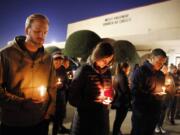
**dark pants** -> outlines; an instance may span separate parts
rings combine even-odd
[[[165,119],[169,104],[170,103],[171,95],[170,96],[167,92],[167,95],[164,95],[161,105],[160,117],[159,118],[157,125],[158,127],[162,127],[164,122],[164,118]]]
[[[128,112],[128,107],[121,107],[117,109],[116,110],[116,114],[113,127],[113,135],[120,135],[121,132],[120,131],[121,126]]]
[[[43,120],[45,121],[43,121],[40,123],[36,125],[32,126],[24,127],[8,126],[2,123],[1,124],[0,129],[1,127],[0,131],[0,135],[10,135],[14,134],[19,135],[48,135],[48,133],[49,121]]]
[[[98,108],[94,110],[95,109],[82,109],[84,110],[78,109],[78,110],[75,114],[72,125],[71,135],[109,135],[109,109],[108,111],[107,107],[103,107],[105,108]]]
[[[63,110],[60,110],[61,108],[57,110],[56,109],[55,115],[53,119],[53,126],[52,131],[52,135],[57,135],[58,133],[59,128],[63,125],[64,117],[62,116],[62,112],[61,111]]]
[[[52,135],[57,135],[59,128],[63,126],[63,122],[65,118],[66,114],[66,102],[67,104],[65,96],[65,91],[59,91],[57,94],[56,107],[55,116],[54,114],[53,124]]]
[[[132,119],[132,128],[131,135],[152,135],[154,134],[154,130],[158,121],[160,114],[161,113],[154,112],[150,114],[148,113],[143,113],[136,111],[138,110],[133,110]]]
[[[163,125],[166,114],[167,110],[167,105],[162,105],[161,110],[160,116],[157,124],[158,127],[162,127],[162,125]]]
[[[169,119],[170,118],[171,121],[174,121],[176,109],[177,99],[176,95],[174,98],[173,96],[173,98],[170,102],[168,111],[167,115]]]

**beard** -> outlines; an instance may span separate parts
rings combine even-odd
[[[41,48],[42,47],[44,42],[40,42],[36,41],[31,37],[29,37],[29,41],[32,43],[33,43],[34,46],[38,48]]]

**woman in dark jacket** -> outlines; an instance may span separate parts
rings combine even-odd
[[[113,127],[113,135],[122,135],[122,134],[120,130],[122,124],[128,112],[128,109],[130,105],[130,89],[129,87],[127,75],[128,75],[130,71],[130,67],[128,63],[124,62],[125,63],[117,64],[115,70],[115,74],[113,82],[113,88],[115,89],[116,93],[116,95],[113,101],[112,105],[112,109],[116,109],[116,114]]]
[[[113,59],[113,54],[114,52],[112,46],[108,43],[102,42],[97,45],[93,51],[91,57],[90,55],[89,63],[82,65],[81,66],[76,72],[71,84],[69,91],[69,101],[72,106],[76,107],[77,111],[75,113],[73,122],[72,127],[72,131],[71,135],[108,135],[109,133],[109,112],[108,105],[110,102],[112,98],[112,92],[113,94],[111,79],[111,73],[109,69],[109,67]]]

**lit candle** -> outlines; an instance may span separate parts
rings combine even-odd
[[[164,86],[162,86],[162,91],[163,89],[162,93],[167,93],[165,92],[166,88],[165,86]]]
[[[106,105],[108,105],[112,102],[112,98],[108,96],[105,94],[106,90],[107,89],[101,89],[100,92],[100,96],[98,96],[102,99],[102,103]]]
[[[109,105],[112,101],[111,97],[107,97],[103,102],[103,104]]]
[[[74,76],[76,71],[74,70],[72,70],[73,76]]]
[[[104,97],[104,89],[101,89],[100,92],[100,96],[103,97]]]
[[[38,88],[40,96],[43,97],[46,93],[47,88],[46,87],[42,85],[43,86],[41,86]]]
[[[58,85],[62,84],[61,78],[58,78],[57,82],[57,86]]]
[[[167,85],[170,85],[171,83],[171,79],[167,79]]]
[[[77,57],[78,62],[80,62],[82,58],[81,57]]]

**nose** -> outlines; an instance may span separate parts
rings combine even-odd
[[[107,65],[109,63],[107,62],[109,61],[105,60],[103,61],[104,65]]]
[[[44,32],[43,31],[39,32],[39,37],[43,38],[46,37],[47,33],[48,32]]]

